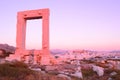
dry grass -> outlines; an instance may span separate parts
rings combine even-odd
[[[23,79],[24,80],[24,77],[27,77],[25,76],[35,73],[27,67],[27,65],[21,62],[15,62],[13,63],[8,63],[0,64],[0,80],[22,80]]]

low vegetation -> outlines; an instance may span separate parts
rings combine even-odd
[[[84,78],[91,77],[89,76],[97,75],[96,72],[95,72],[91,69],[86,70],[88,69],[82,69],[82,73]]]
[[[0,64],[0,80],[24,80],[25,77],[29,75],[34,74],[34,72],[33,71],[29,69],[27,65],[21,62],[14,62],[12,63],[8,63]]]

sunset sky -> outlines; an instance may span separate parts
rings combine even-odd
[[[49,0],[1,0],[0,5],[0,43],[3,44],[7,43],[8,44],[14,46],[16,46],[16,24],[17,20],[16,16],[18,11],[32,10],[35,9],[49,8],[50,10],[50,49],[80,49],[99,50],[120,50],[120,0],[53,0],[55,1]],[[32,21],[27,21],[27,25],[26,42],[26,48],[29,49],[35,48],[36,49],[40,49],[41,47],[42,35],[41,37],[42,31],[42,20],[30,20]]]

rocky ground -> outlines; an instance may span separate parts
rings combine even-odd
[[[46,74],[50,74],[58,76],[60,74],[65,75],[63,76],[67,76],[68,79],[66,80],[94,80],[92,79],[97,80],[120,80],[120,76],[119,76],[120,74],[120,70],[113,68],[106,67],[105,69],[105,67],[106,66],[102,63],[94,63],[94,64],[94,65],[90,63],[91,64],[89,64],[85,62],[81,62],[80,66],[80,70],[79,67],[79,66],[67,63],[65,64],[50,66],[46,66],[46,67],[44,70],[41,66],[41,70],[45,71]],[[95,64],[99,65],[102,65],[102,68],[101,66],[96,66]],[[103,65],[104,66],[104,68],[103,67]]]
[[[63,62],[63,64],[57,64],[44,66],[42,65],[36,65],[38,64],[34,65],[26,64],[22,62],[16,61],[11,61],[13,62],[6,61],[5,63],[1,63],[0,66],[0,80],[94,80],[92,79],[97,80],[120,80],[120,70],[118,69],[113,68],[115,67],[110,67],[110,66],[106,64],[108,63],[98,62],[93,62],[85,60],[79,60],[81,61],[75,60],[76,61],[67,62]]]
[[[101,57],[97,57],[86,59],[79,59],[81,60],[75,59],[67,59],[62,61],[62,62],[55,64],[47,65],[29,64],[24,63],[19,61],[14,60],[10,61],[6,61],[5,58],[7,55],[8,57],[8,53],[11,54],[11,52],[9,52],[3,49],[0,49],[0,80],[94,80],[120,80],[120,60],[118,59],[109,59]]]

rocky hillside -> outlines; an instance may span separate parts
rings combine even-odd
[[[15,51],[15,47],[11,46],[7,44],[0,44],[0,58],[5,58],[6,56],[10,56],[9,55],[14,53]]]
[[[4,49],[7,53],[8,52],[14,53],[15,49],[15,47],[13,46],[11,46],[7,44],[0,44],[0,49]]]

